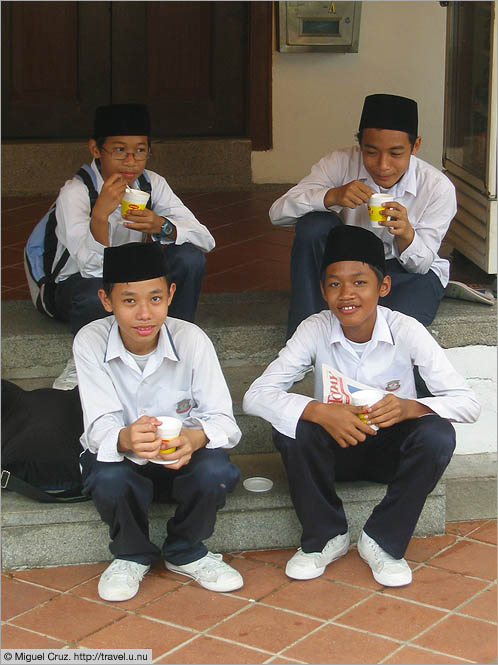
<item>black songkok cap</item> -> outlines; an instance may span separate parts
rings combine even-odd
[[[151,136],[149,111],[146,105],[138,104],[114,104],[105,106],[98,107],[95,112],[94,125],[94,139],[110,136]]]
[[[384,246],[382,240],[372,232],[362,227],[345,225],[340,225],[332,229],[329,233],[327,238],[322,263],[321,272],[322,276],[328,265],[341,261],[360,261],[368,264],[378,269],[384,277],[386,273],[386,268]]]
[[[385,94],[374,94],[366,97],[364,103],[362,114],[359,127],[360,131],[366,128],[388,129],[402,131],[418,137],[418,117],[417,104],[414,100],[400,96]]]
[[[160,242],[143,243],[133,242],[118,246],[104,248],[103,274],[103,282],[112,284],[144,281],[168,275],[167,265]]]

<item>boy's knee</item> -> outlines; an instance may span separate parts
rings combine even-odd
[[[422,448],[425,456],[433,460],[436,464],[446,466],[449,462],[453,454],[456,444],[456,439],[455,430],[452,424],[446,419],[436,416],[425,416],[419,419],[419,423],[417,440]]]
[[[220,455],[215,453],[222,451],[212,450],[213,455],[204,455],[201,463],[197,464],[194,471],[195,482],[203,493],[219,492],[220,490],[224,492],[231,491],[235,486],[239,480],[241,475],[239,469],[231,463],[227,455]]]
[[[103,287],[102,279],[98,278],[88,278],[81,281],[78,285],[77,289],[73,292],[71,305],[73,310],[75,309],[79,312],[94,312],[95,316],[90,318],[100,318],[108,314],[105,311],[98,295],[98,291]]]
[[[297,241],[302,242],[312,242],[323,239],[324,241],[331,229],[343,223],[338,215],[333,212],[314,211],[307,214],[297,220],[295,231]]]
[[[183,245],[174,245],[174,256],[171,256],[170,263],[174,274],[188,273],[190,274],[194,273],[203,275],[205,270],[206,260],[205,254],[199,249],[190,243],[184,243]]]
[[[99,502],[111,503],[115,503],[130,495],[138,486],[150,484],[150,481],[136,473],[125,462],[117,462],[115,463],[101,463],[92,473],[90,480],[90,490],[93,499]]]
[[[314,437],[316,430],[320,426],[313,423],[302,420],[299,420],[296,428],[295,439],[282,434],[272,427],[272,437],[275,447],[280,451],[287,450],[291,450],[295,451],[301,447],[310,445],[310,442]]]

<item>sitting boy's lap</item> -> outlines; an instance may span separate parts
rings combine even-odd
[[[138,464],[126,458],[121,462],[102,462],[97,460],[97,455],[87,450],[81,455],[82,475],[84,482],[93,485],[97,482],[112,483],[139,476],[151,480],[155,486],[162,486],[165,492],[160,492],[157,497],[167,494],[175,478],[188,475],[192,480],[196,477],[204,486],[210,482],[218,482],[227,485],[223,489],[232,490],[240,478],[240,470],[232,464],[226,450],[219,448],[214,449],[202,448],[193,453],[190,463],[177,470],[153,463]]]

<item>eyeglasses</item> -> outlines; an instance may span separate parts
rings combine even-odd
[[[129,155],[133,155],[136,161],[143,161],[147,160],[151,153],[150,151],[143,148],[139,148],[134,151],[126,151],[122,148],[116,148],[110,151],[103,147],[100,149],[111,155],[111,159],[122,161],[126,159]]]

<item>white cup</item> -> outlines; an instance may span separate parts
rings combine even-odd
[[[175,451],[176,447],[171,447],[170,442],[179,437],[182,426],[182,421],[175,417],[163,416],[157,416],[157,420],[160,420],[162,424],[157,427],[157,434],[162,440],[162,446],[160,452],[165,453],[170,453]],[[163,464],[172,464],[178,460],[164,460]]]
[[[377,389],[367,389],[363,390],[359,390],[352,393],[351,398],[351,403],[356,406],[372,406],[384,397],[384,392]],[[367,423],[368,419],[368,414],[359,413],[361,414],[356,414],[363,422]],[[376,430],[380,429],[375,425],[369,425],[372,429]]]
[[[123,217],[131,210],[144,210],[150,197],[150,193],[139,190],[133,189],[126,187],[125,194],[121,202],[121,214]]]
[[[391,217],[385,217],[380,214],[380,211],[385,209],[382,206],[383,203],[390,202],[394,200],[393,196],[385,193],[374,193],[370,198],[368,202],[368,209],[371,226],[375,228],[384,228],[377,222],[382,221],[389,221]]]

